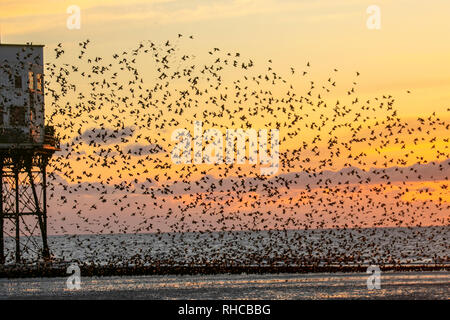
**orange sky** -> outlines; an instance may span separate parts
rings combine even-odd
[[[369,30],[366,26],[367,14],[366,9],[373,2],[357,0],[335,1],[331,0],[311,1],[240,0],[218,1],[175,1],[163,0],[122,2],[110,0],[49,1],[7,1],[1,3],[0,18],[3,42],[28,42],[43,43],[50,47],[60,42],[70,45],[87,38],[91,39],[99,46],[94,49],[100,54],[122,47],[126,48],[144,39],[164,40],[174,37],[177,33],[194,34],[197,39],[195,46],[200,50],[208,50],[215,46],[230,50],[238,50],[258,61],[265,61],[270,57],[279,68],[292,66],[302,69],[306,61],[311,61],[315,79],[324,79],[335,66],[341,69],[347,81],[357,69],[365,76],[361,81],[361,94],[392,93],[399,99],[399,108],[404,115],[417,115],[432,110],[438,111],[446,108],[450,97],[450,66],[447,59],[450,54],[450,44],[445,40],[450,32],[450,25],[447,20],[450,4],[444,0],[433,1],[432,5],[419,0],[407,1],[376,1],[381,10],[381,30]],[[81,30],[70,30],[66,29],[67,6],[77,4],[81,10]],[[406,90],[411,90],[413,95],[405,95]],[[52,59],[48,52],[47,62]]]

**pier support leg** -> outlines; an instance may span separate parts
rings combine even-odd
[[[41,210],[38,195],[37,195],[35,183],[31,167],[31,158],[27,164],[27,171],[33,195],[35,205],[35,209],[41,233],[43,248],[42,252],[44,260],[48,260],[50,257],[47,239],[46,219],[44,215],[45,209]],[[44,178],[45,174],[44,167],[40,166],[40,170],[39,174],[44,174],[43,179],[43,183],[42,187],[45,189],[44,183],[46,182]],[[46,195],[44,192],[43,199],[45,199]],[[45,203],[42,204],[45,206]]]
[[[21,250],[20,249],[20,226],[19,195],[19,169],[17,166],[14,168],[15,190],[15,226],[16,230],[15,235],[16,248],[15,257],[16,263],[20,263]]]
[[[43,157],[41,165],[42,181],[42,202],[43,200],[42,207],[43,225],[42,234],[44,235],[45,233],[45,240],[43,236],[43,253],[44,259],[50,259],[50,251],[48,246],[47,233],[47,195],[46,190],[47,186],[46,171],[46,167],[48,163],[48,161],[47,157]]]

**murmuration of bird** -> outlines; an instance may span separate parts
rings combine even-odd
[[[91,245],[88,239],[74,234],[100,234],[106,242],[109,235],[133,235],[135,240],[117,242],[107,263],[116,264],[126,261],[168,265],[180,262],[219,266],[242,263],[264,264],[359,263],[370,261],[382,263],[397,263],[410,260],[407,252],[393,253],[397,242],[407,243],[422,237],[425,227],[431,235],[424,241],[415,243],[414,253],[435,262],[449,262],[449,232],[450,212],[449,181],[450,166],[449,145],[450,109],[411,119],[402,116],[396,107],[396,98],[389,94],[366,98],[359,96],[358,82],[363,75],[356,71],[347,73],[336,66],[324,80],[313,78],[313,61],[278,70],[274,59],[261,62],[234,51],[215,47],[203,53],[191,52],[194,37],[179,34],[176,38],[160,42],[145,40],[130,49],[123,49],[105,56],[91,54],[92,43],[88,40],[80,42],[76,51],[58,44],[47,59],[45,79],[47,123],[55,127],[60,136],[62,150],[52,158],[49,171],[49,233],[63,235],[94,258],[105,248]],[[204,130],[279,130],[279,164],[275,175],[265,175],[258,171],[254,152],[240,154],[242,166],[231,160],[218,163],[173,162],[171,152],[178,142],[171,139],[171,133],[180,128],[192,128],[200,120]],[[189,158],[212,156],[218,141],[205,139],[199,145],[191,144],[182,152]],[[384,243],[388,228],[398,228],[398,237]],[[140,243],[139,234],[151,234],[151,243]],[[66,251],[64,259],[71,259],[71,253]],[[124,258],[129,251],[135,252],[132,257]]]

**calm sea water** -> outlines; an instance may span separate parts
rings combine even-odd
[[[68,290],[66,284],[67,278],[0,279],[0,299],[7,299],[19,298],[26,299],[144,299],[322,299],[450,299],[450,272],[387,272],[381,274],[381,289],[367,289],[367,273],[306,274],[254,275],[175,276],[102,277],[81,278],[81,290]]]
[[[197,233],[129,234],[61,236],[49,236],[49,243],[53,256],[61,260],[103,264],[141,263],[145,265],[162,264],[188,264],[201,265],[215,263],[225,263],[229,265],[295,265],[313,262],[323,264],[347,263],[378,264],[400,263],[405,264],[450,263],[450,226],[437,227],[393,228],[358,229],[336,230],[258,231]],[[28,243],[23,243],[23,257],[30,261],[36,260],[36,251],[30,241],[39,242],[41,239],[31,239]],[[14,239],[6,238],[7,261],[11,264],[14,260]]]

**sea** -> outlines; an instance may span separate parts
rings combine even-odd
[[[64,235],[49,236],[48,241],[53,257],[58,260],[101,265],[131,265],[135,264],[148,265],[199,265],[224,264],[233,266],[238,265],[298,265],[315,263],[319,265],[338,264],[417,264],[450,263],[450,226],[431,226],[433,227],[393,228],[336,229],[295,230],[279,231],[234,231],[212,232],[126,234]],[[21,240],[22,259],[30,263],[39,259],[40,238],[34,237]],[[15,242],[13,238],[5,237],[6,264],[13,263],[15,258]]]

